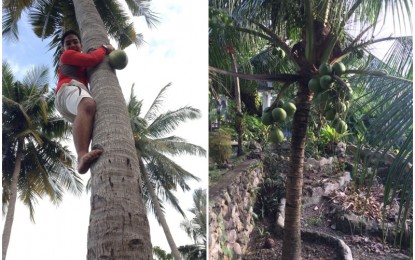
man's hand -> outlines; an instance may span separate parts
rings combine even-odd
[[[106,49],[106,54],[108,55],[110,53],[114,50],[116,49],[110,44],[103,44],[105,45],[101,45]]]

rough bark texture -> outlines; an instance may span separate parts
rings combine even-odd
[[[14,219],[14,215],[17,197],[17,189],[19,176],[21,168],[21,163],[23,156],[23,144],[24,140],[20,137],[18,140],[18,145],[16,155],[15,166],[11,182],[9,204],[7,210],[6,218],[3,231],[2,238],[2,259],[4,260],[6,259],[7,251],[10,240],[12,227]]]
[[[308,88],[304,83],[300,83],[299,90],[296,103],[297,109],[294,115],[293,122],[291,144],[291,152],[290,171],[287,176],[286,187],[286,201],[283,245],[282,260],[293,260],[301,259],[301,203],[303,179],[304,152],[309,113],[310,113],[311,97],[312,99],[311,93]]]
[[[106,59],[96,68],[89,71],[91,90],[97,106],[93,135],[93,141],[92,145],[99,144],[104,150],[103,154],[91,168],[91,207],[90,220],[88,232],[87,259],[112,259],[116,260],[129,259],[152,259],[152,248],[146,209],[142,197],[139,166],[134,144],[133,137],[125,101],[115,73],[110,67]],[[81,31],[81,35],[84,51],[90,48],[96,48],[105,43],[109,42],[101,19],[92,0],[74,0],[77,21]]]
[[[142,171],[142,175],[144,179],[145,183],[146,186],[150,194],[152,202],[153,202],[155,210],[159,219],[159,221],[162,227],[169,245],[172,252],[172,254],[175,260],[180,260],[182,259],[179,251],[178,250],[170,231],[168,225],[164,216],[164,214],[161,209],[158,198],[151,183],[143,161],[139,159],[140,170]]]

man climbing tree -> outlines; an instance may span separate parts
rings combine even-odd
[[[95,66],[101,62],[107,53],[108,55],[114,48],[109,44],[103,45],[99,48],[89,53],[81,53],[82,49],[82,44],[79,36],[74,30],[69,30],[62,35],[61,42],[64,51],[61,57],[58,71],[59,75],[59,81],[56,90],[56,94],[55,105],[57,109],[64,118],[72,123],[74,145],[78,156],[78,172],[82,174],[87,172],[92,162],[102,154],[102,150],[96,148],[88,152],[92,134],[93,123],[96,107],[95,102],[91,96],[88,87],[88,82],[86,68]]]

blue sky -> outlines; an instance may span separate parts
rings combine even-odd
[[[169,1],[153,0],[151,9],[160,15],[161,21],[157,29],[149,30],[142,18],[134,19],[137,31],[143,33],[146,43],[138,49],[133,45],[126,49],[129,59],[129,65],[123,70],[116,72],[125,97],[129,97],[132,84],[135,84],[134,92],[139,100],[144,100],[143,110],[146,111],[162,87],[173,82],[166,96],[165,111],[189,105],[201,110],[204,116],[200,119],[185,124],[173,133],[207,149],[207,97],[208,67],[207,1],[175,0]],[[89,214],[89,193],[77,198],[67,194],[59,208],[54,206],[46,200],[40,200],[35,213],[36,224],[30,223],[28,210],[19,203],[16,210],[7,260],[85,259],[87,233]],[[48,39],[42,41],[35,36],[27,24],[23,23],[19,26],[20,42],[2,41],[2,59],[8,61],[19,80],[30,67],[41,65],[50,66],[50,88],[55,87],[56,81],[52,67],[53,51],[48,51]],[[192,182],[191,187],[195,189],[201,187],[207,188],[208,165],[207,158],[181,157],[176,160],[184,168],[202,179],[200,183]],[[177,224],[183,219],[167,204],[167,220],[178,246],[192,242]],[[157,245],[170,252],[162,230],[150,212],[149,217],[151,228],[153,246]],[[192,192],[178,192],[177,195],[184,211],[192,207]],[[90,176],[88,172],[84,177],[85,182]],[[187,211],[188,218],[193,216]],[[26,245],[23,251],[21,245]]]

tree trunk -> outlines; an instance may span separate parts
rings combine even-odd
[[[140,169],[144,178],[145,184],[150,194],[152,202],[153,202],[155,208],[156,214],[159,219],[167,240],[172,252],[172,254],[175,260],[180,260],[182,259],[179,251],[178,250],[170,231],[167,223],[159,203],[158,198],[151,183],[149,178],[148,173],[142,160],[139,157],[139,161]]]
[[[290,171],[287,176],[286,187],[286,202],[284,228],[283,245],[282,260],[296,260],[301,259],[301,224],[300,220],[301,216],[301,206],[303,178],[304,151],[305,147],[306,135],[310,110],[312,95],[308,89],[307,85],[300,82],[299,91],[297,95],[297,109],[294,115],[293,122],[291,144],[291,152]]]
[[[6,218],[3,231],[2,238],[2,259],[5,260],[6,258],[8,246],[10,241],[12,225],[13,225],[15,208],[16,204],[17,196],[17,190],[19,175],[21,168],[21,163],[23,156],[23,148],[24,138],[18,138],[17,145],[17,150],[16,155],[15,166],[11,182],[9,204],[7,210]]]
[[[106,58],[100,65],[89,71],[92,94],[96,102],[97,110],[93,132],[93,145],[100,144],[104,150],[103,154],[91,168],[91,207],[90,220],[88,232],[87,259],[152,259],[152,249],[149,226],[145,207],[142,196],[139,166],[126,105],[124,98],[115,73],[109,65]],[[74,0],[76,17],[81,33],[83,49],[96,48],[101,45],[109,42],[101,19],[92,0]]]
[[[243,155],[242,137],[243,131],[243,118],[241,100],[240,84],[239,77],[235,76],[235,90],[234,94],[235,96],[236,112],[235,127],[237,131],[238,135],[238,139],[237,156],[239,156]],[[238,73],[236,60],[233,51],[233,49],[229,48],[228,52],[231,58],[232,68],[232,69],[234,73]]]

